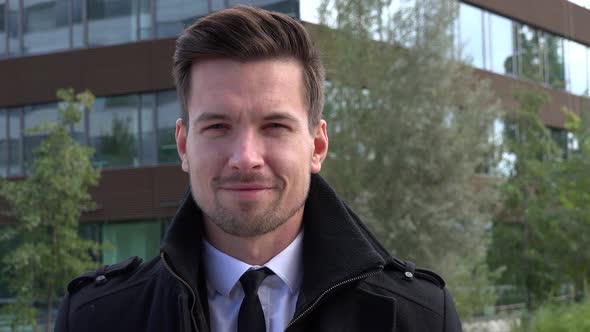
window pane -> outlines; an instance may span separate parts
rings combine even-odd
[[[86,131],[85,126],[86,121],[87,111],[83,109],[81,109],[81,118],[79,122],[73,125],[70,129],[70,134],[76,142],[83,145],[87,145]]]
[[[140,18],[140,39],[144,40],[147,39],[151,39],[152,37],[151,31],[152,27],[152,20],[150,6],[150,0],[140,0],[140,8],[139,12]]]
[[[94,162],[99,167],[113,167],[132,166],[138,164],[137,150],[138,132],[138,99],[137,94],[104,98],[97,98],[92,112],[90,112],[90,145],[95,148]]]
[[[22,149],[21,126],[21,108],[9,110],[9,152],[10,150],[9,157],[9,175],[11,176],[22,175],[22,166],[23,160]]]
[[[103,243],[107,246],[103,251],[103,264],[113,264],[121,261],[131,256],[138,256],[146,260],[152,258],[158,254],[161,235],[161,223],[158,221],[148,221],[144,222],[123,223],[111,224],[105,224],[102,229],[103,239]]]
[[[43,53],[55,50],[65,49],[69,47],[69,17],[68,19],[69,6],[67,0],[25,0],[23,10],[24,51],[25,54]]]
[[[88,22],[88,42],[89,46],[96,46],[118,44],[136,40],[137,33],[137,14],[136,1],[122,0],[88,0],[87,4]]]
[[[157,36],[160,38],[178,36],[186,26],[193,24],[197,18],[206,15],[208,12],[208,7],[207,0],[156,0],[156,16]]]
[[[24,119],[25,123],[24,124],[25,129],[24,138],[24,147],[25,167],[28,169],[33,161],[33,151],[47,135],[47,131],[38,131],[32,132],[32,129],[51,123],[57,123],[59,116],[56,106],[56,104],[47,104],[43,105],[38,105],[27,107],[25,108]]]
[[[0,110],[0,177],[4,177],[7,175],[8,163],[8,138],[6,110]]]
[[[217,11],[225,8],[225,0],[211,0],[211,10],[213,11]]]
[[[12,55],[17,55],[21,54],[21,49],[19,39],[19,29],[20,19],[18,14],[19,12],[19,0],[8,0],[9,9],[8,10],[8,25],[7,30],[9,41],[9,53]]]
[[[584,45],[571,41],[566,41],[566,64],[568,68],[569,77],[568,78],[568,91],[569,91],[575,94],[584,95],[588,95],[588,62],[587,49]]]
[[[490,14],[490,43],[489,47],[490,53],[490,65],[489,67],[491,71],[502,74],[512,74],[513,63],[512,65],[513,57],[513,44],[514,46],[512,31],[512,22],[508,19],[494,14]]]
[[[153,94],[146,94],[141,96],[141,101],[142,105],[141,112],[141,160],[141,164],[146,165],[151,165],[156,164],[156,158],[154,120],[154,110],[153,106],[154,96]]]
[[[6,13],[6,0],[0,0],[0,58],[1,58],[5,57],[6,53],[6,30],[5,25],[6,27],[6,21],[5,17]]]
[[[540,32],[525,25],[521,25],[517,28],[518,48],[519,59],[518,63],[520,67],[519,74],[520,76],[530,80],[542,83],[544,81],[543,76],[541,52],[540,51]]]
[[[179,159],[176,148],[175,135],[175,121],[179,118],[181,113],[180,109],[180,105],[177,98],[176,91],[173,90],[169,91],[161,92],[157,94],[158,112],[157,116],[158,122],[158,162],[178,162]]]
[[[559,89],[565,89],[564,50],[563,39],[557,36],[547,33],[543,33],[542,43],[541,44],[543,49],[545,60],[545,67],[546,78],[545,80],[551,87]]]
[[[251,5],[269,10],[278,11],[289,15],[293,17],[299,17],[299,1],[293,0],[229,0],[229,6],[233,6],[241,4],[246,4]]]
[[[482,29],[482,12],[480,9],[461,3],[460,8],[459,26],[460,44],[463,48],[463,55],[467,60],[468,63],[478,68],[484,68],[483,38]]]
[[[85,46],[84,41],[83,18],[83,0],[72,0],[72,29],[73,43],[72,47],[76,48],[80,48]]]

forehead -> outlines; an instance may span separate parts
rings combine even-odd
[[[230,59],[210,59],[198,61],[191,66],[191,84],[189,108],[196,109],[205,104],[230,104],[234,103],[245,104],[288,104],[292,106],[303,107],[303,70],[301,64],[295,60],[289,59],[268,59],[243,62]]]

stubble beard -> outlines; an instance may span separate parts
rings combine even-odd
[[[246,203],[241,206],[236,206],[232,208],[225,207],[220,200],[218,194],[214,196],[213,206],[210,209],[199,203],[197,195],[193,194],[196,203],[201,209],[205,218],[226,233],[238,237],[255,237],[263,235],[273,231],[288,221],[299,212],[303,210],[309,189],[309,183],[310,179],[308,179],[307,184],[303,192],[293,206],[281,206],[281,201],[283,196],[281,193],[266,206],[260,206],[256,203],[252,204]]]

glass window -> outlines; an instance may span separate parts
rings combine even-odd
[[[49,133],[45,130],[41,131],[35,129],[51,123],[56,123],[59,119],[59,115],[55,104],[46,104],[44,105],[38,105],[25,107],[24,112],[24,126],[25,130],[24,135],[24,150],[25,166],[28,170],[33,160],[33,151]]]
[[[89,113],[90,134],[90,145],[95,148],[94,161],[97,166],[102,168],[111,167],[136,166],[138,162],[137,144],[138,138],[138,95],[125,95],[123,96],[108,97],[97,98],[94,107],[93,111]]]
[[[229,6],[233,6],[241,4],[246,4],[251,5],[269,10],[280,12],[287,14],[293,17],[299,17],[299,1],[295,0],[229,0]]]
[[[194,23],[197,18],[206,15],[208,12],[208,3],[204,0],[156,0],[156,18],[157,36],[160,38],[177,36],[182,32],[184,28]]]
[[[154,120],[154,107],[153,109],[154,98],[154,94],[145,94],[141,96],[141,151],[140,157],[142,165],[152,165],[156,163],[156,144]]]
[[[87,0],[88,34],[88,42],[89,46],[96,46],[118,44],[136,40],[137,38],[137,20],[138,10],[136,1],[122,0]]]
[[[509,19],[496,15],[490,13],[489,16],[489,56],[488,69],[499,74],[512,74],[513,62],[516,59],[513,59],[513,46],[512,23]]]
[[[73,43],[72,48],[80,48],[85,46],[84,36],[83,17],[83,0],[72,0],[72,39]]]
[[[17,55],[21,54],[21,48],[19,36],[19,27],[20,23],[19,8],[19,0],[8,0],[8,16],[7,29],[9,49],[9,53],[12,55]]]
[[[81,111],[81,118],[79,122],[70,127],[70,134],[75,141],[80,144],[84,145],[88,145],[86,131],[87,133],[86,125],[87,121],[86,116],[87,118],[88,111],[83,109]]]
[[[121,261],[131,256],[138,256],[146,260],[152,258],[158,254],[161,236],[161,223],[158,221],[146,221],[144,222],[122,223],[104,224],[102,230],[104,248],[103,251],[103,264],[113,264]]]
[[[151,5],[151,0],[140,0],[139,16],[140,32],[139,30],[140,39],[144,40],[153,38],[152,35],[152,28]]]
[[[0,177],[7,177],[8,161],[8,135],[7,118],[6,111],[0,109]]]
[[[485,59],[484,58],[483,29],[482,16],[483,18],[483,11],[472,6],[461,3],[459,17],[459,39],[462,50],[463,56],[469,64],[478,68],[484,68]]]
[[[158,162],[178,162],[179,158],[177,152],[175,138],[175,125],[176,121],[181,115],[180,105],[177,98],[176,91],[172,90],[168,91],[160,92],[157,95],[157,100],[158,152]]]
[[[9,176],[15,176],[22,175],[23,154],[21,133],[22,131],[22,124],[21,117],[22,111],[19,107],[8,111],[9,117]]]
[[[566,62],[568,77],[567,76],[568,86],[568,91],[575,94],[584,95],[588,95],[588,52],[585,46],[576,42],[567,40],[566,43]]]
[[[0,58],[3,58],[6,54],[6,0],[0,0]]]
[[[519,75],[524,78],[537,82],[544,83],[544,78],[542,65],[543,64],[540,47],[540,39],[541,33],[538,31],[526,25],[521,24],[517,26],[516,31],[518,49],[517,52],[518,56]]]
[[[561,89],[565,89],[565,80],[564,51],[563,38],[544,32],[541,41],[542,51],[544,55],[545,82],[554,88]]]
[[[225,8],[225,0],[210,0],[211,2],[211,11],[217,11]]]
[[[68,0],[25,0],[23,4],[23,30],[24,46],[24,54],[44,53],[57,50],[69,48],[69,9]]]

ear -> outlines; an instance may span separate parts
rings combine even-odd
[[[178,118],[176,121],[176,126],[175,137],[176,139],[177,151],[182,162],[182,168],[184,172],[189,172],[189,167],[186,151],[187,138],[188,130],[186,126],[183,123],[182,119]]]
[[[313,140],[313,152],[311,162],[311,173],[320,173],[322,163],[325,159],[327,155],[328,147],[327,125],[326,121],[322,119],[315,128]]]

